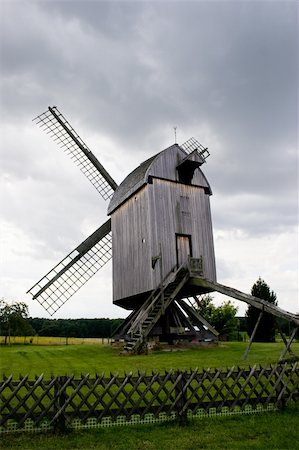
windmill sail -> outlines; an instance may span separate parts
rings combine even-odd
[[[117,184],[82,140],[69,123],[56,107],[49,107],[47,111],[33,119],[41,128],[49,134],[74,161],[78,165],[80,169],[106,201],[111,198],[117,186]]]
[[[110,219],[105,223],[68,255],[47,274],[27,292],[35,299],[52,315],[74,294],[103,266],[111,259],[112,255],[111,228],[111,221]]]
[[[197,150],[204,160],[206,160],[207,157],[210,156],[208,149],[201,144],[193,137],[191,137],[191,138],[179,146],[189,154],[195,150]]]

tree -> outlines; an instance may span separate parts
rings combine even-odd
[[[198,303],[198,312],[218,331],[220,335],[220,339],[224,339],[233,340],[238,338],[239,320],[235,317],[237,312],[237,308],[229,301],[223,302],[221,306],[217,307],[212,303],[213,298],[208,294],[201,298],[201,299]]]
[[[264,312],[256,331],[253,341],[258,342],[275,342],[275,334],[276,326],[275,317],[269,313]],[[266,283],[266,282],[259,277],[257,281],[253,286],[251,290],[251,295],[259,298],[264,300],[277,306],[277,302],[276,295],[270,288]],[[250,305],[249,306],[246,313],[247,331],[251,336],[258,319],[260,314],[260,310]]]
[[[231,301],[224,301],[222,305],[216,308],[213,313],[211,319],[211,323],[214,327],[220,334],[220,338],[230,340],[238,340],[239,320],[235,317],[237,312],[237,307],[234,306]]]
[[[21,302],[15,302],[10,304],[2,299],[0,301],[0,334],[5,336],[4,344],[8,344],[10,336],[22,335],[26,336],[35,334],[35,332],[28,320],[28,307],[25,303]]]
[[[197,308],[199,313],[210,323],[211,323],[212,316],[214,312],[215,308],[215,307],[212,302],[213,298],[210,294],[206,294],[201,297],[197,304]]]
[[[93,319],[51,319],[29,318],[29,322],[36,331],[36,334],[43,336],[68,337],[91,338],[106,338],[111,336],[118,326],[122,323],[124,319],[109,319],[105,318]]]

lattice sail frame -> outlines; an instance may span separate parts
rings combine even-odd
[[[61,261],[47,274],[28,291],[49,313],[51,316],[73,295],[102,267],[112,258],[111,221],[109,220],[84,241]]]
[[[201,144],[193,137],[191,137],[191,138],[179,146],[189,154],[196,150],[197,150],[204,160],[206,160],[209,155],[210,157],[210,151],[209,153],[208,148],[206,148]]]
[[[104,199],[107,200],[111,198],[117,186],[116,182],[112,178],[83,141],[70,124],[55,106],[53,107],[49,107],[47,111],[41,114],[34,119],[33,120],[65,151],[78,166],[81,171],[89,180]]]
[[[112,258],[111,223],[110,219],[70,253],[38,282],[28,292],[52,315],[74,294],[105,264]],[[90,150],[59,110],[54,106],[33,119],[71,158],[104,199],[107,200],[111,198],[116,188],[117,184]]]

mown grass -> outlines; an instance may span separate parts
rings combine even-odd
[[[86,450],[90,449],[109,450],[185,450],[208,449],[218,450],[233,449],[248,449],[295,450],[299,449],[298,434],[299,411],[295,409],[288,409],[284,411],[244,416],[208,418],[193,420],[186,427],[181,427],[174,423],[107,428],[75,432],[65,435],[41,434],[3,435],[0,448],[7,449],[39,450],[78,449]]]
[[[143,372],[171,370],[181,370],[193,368],[206,368],[240,366],[246,366],[256,364],[268,365],[277,361],[283,348],[283,343],[257,343],[253,344],[247,361],[243,361],[243,357],[247,343],[239,342],[220,343],[217,347],[193,348],[182,351],[159,351],[147,355],[131,356],[120,355],[120,350],[109,345],[66,345],[56,346],[20,345],[0,346],[0,375],[12,375],[17,378],[19,374],[27,375],[31,378],[42,373],[47,377],[51,375],[73,375],[78,376],[82,373],[93,375],[97,373],[117,373],[121,375],[125,372],[131,372],[135,373],[139,370]],[[299,355],[299,343],[295,343],[292,347],[294,352]]]
[[[41,346],[56,345],[71,345],[88,344],[92,345],[93,344],[97,345],[106,344],[110,342],[110,338],[87,338],[65,337],[51,337],[41,336],[35,335],[37,336],[11,336],[8,340],[9,345],[21,344],[26,345],[37,345]],[[5,343],[5,336],[0,336],[0,345]]]
[[[293,407],[281,412],[276,412],[242,416],[206,418],[190,421],[186,427],[180,427],[175,423],[105,428],[73,432],[66,435],[42,434],[17,434],[1,435],[0,448],[7,449],[37,449],[44,450],[55,449],[147,450],[239,449],[299,449],[298,436],[299,408]],[[218,347],[193,348],[182,351],[161,351],[142,356],[120,356],[120,350],[109,345],[50,345],[46,346],[34,345],[22,345],[0,346],[0,374],[12,375],[16,378],[21,374],[28,374],[31,378],[43,372],[45,376],[71,374],[78,376],[82,373],[88,374],[104,373],[145,372],[195,368],[245,366],[256,364],[266,365],[277,362],[284,344],[253,344],[248,360],[244,363],[243,358],[247,343],[239,342],[220,343]],[[299,342],[292,346],[294,352],[299,355]]]

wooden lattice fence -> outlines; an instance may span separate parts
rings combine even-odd
[[[0,432],[79,428],[127,424],[159,422],[177,419],[181,422],[185,422],[188,418],[219,414],[224,415],[256,412],[281,408],[290,402],[299,400],[299,366],[297,362],[264,367],[256,366],[248,368],[215,369],[211,370],[169,371],[164,373],[113,375],[108,376],[98,375],[92,379],[88,374],[77,378],[73,376],[56,376],[47,380],[41,375],[32,380],[25,376],[15,380],[11,377],[4,377],[0,387]]]

